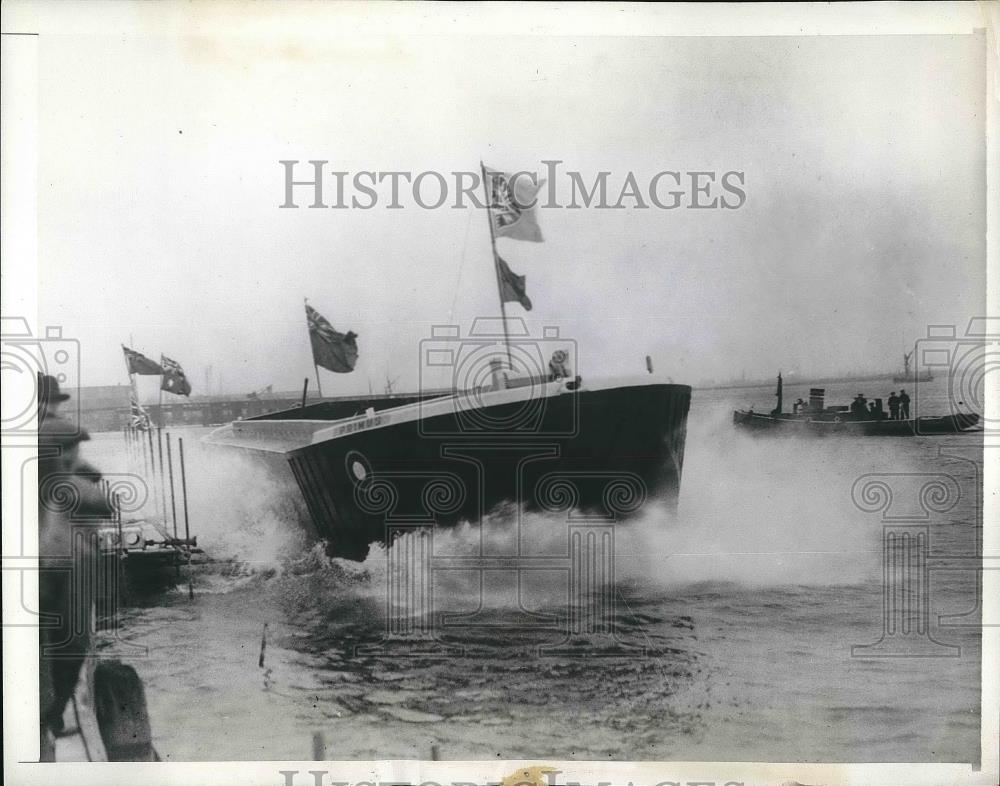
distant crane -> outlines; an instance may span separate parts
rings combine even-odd
[[[247,399],[259,399],[266,395],[273,398],[273,385],[266,385],[268,386],[259,389],[247,395]]]

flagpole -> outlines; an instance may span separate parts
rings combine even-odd
[[[489,227],[495,274],[497,283],[502,320],[505,346],[509,369],[513,371],[505,305],[503,295],[501,273],[499,268],[494,225],[492,214],[490,193],[487,181],[485,165],[480,161],[484,192],[486,199],[487,214]]]
[[[319,372],[318,369],[318,364],[316,364],[314,358],[314,368],[316,376],[317,382],[317,388],[319,396],[322,400],[323,396]]]
[[[131,371],[131,369],[127,355],[124,351],[124,344],[123,346],[123,359],[126,365],[126,370],[133,396],[138,406],[139,404],[139,400],[135,376]],[[130,403],[130,408],[128,420],[131,425],[131,401]],[[131,335],[130,337],[130,345],[131,343]]]
[[[310,333],[310,350],[314,358],[314,367],[317,383],[317,390],[320,398],[323,398],[320,376],[317,363],[316,362],[315,353],[312,348],[312,338]],[[309,326],[308,315],[307,318],[307,333],[309,333]],[[304,303],[308,306],[308,298],[304,298]]]
[[[158,394],[158,404],[159,424],[161,428],[165,426],[165,420],[162,408],[163,376],[161,373],[160,378],[160,382]],[[162,371],[163,357],[162,352],[160,365]]]

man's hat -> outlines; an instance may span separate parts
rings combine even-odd
[[[38,372],[38,395],[39,403],[49,403],[65,401],[71,397],[69,394],[63,393],[60,390],[58,379],[51,375],[44,375]]]

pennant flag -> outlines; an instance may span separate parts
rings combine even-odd
[[[545,180],[538,180],[537,185],[533,184],[527,174],[521,174],[511,182],[511,176],[507,173],[486,169],[489,186],[490,202],[489,206],[493,222],[495,236],[533,242],[544,242],[535,212],[535,203],[538,192],[544,184]]]
[[[189,396],[191,392],[191,386],[186,377],[185,373],[179,363],[161,354],[161,364],[163,368],[163,374],[160,389],[181,396]]]
[[[519,302],[526,311],[532,310],[532,303],[526,292],[526,277],[514,273],[503,259],[498,254],[496,258],[500,277],[501,297],[502,302]]]
[[[129,374],[148,375],[160,375],[164,373],[160,365],[140,353],[121,345],[124,352]]]
[[[348,373],[354,370],[358,355],[357,342],[357,335],[350,330],[346,335],[337,332],[327,320],[314,309],[306,303],[305,307],[314,363],[336,373]]]
[[[132,427],[139,430],[149,430],[151,423],[149,415],[139,403],[133,392],[130,397],[130,423]]]

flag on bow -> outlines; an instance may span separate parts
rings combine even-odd
[[[537,219],[535,206],[538,192],[544,184],[546,180],[538,180],[534,184],[527,173],[519,173],[514,176],[504,172],[483,168],[488,183],[489,205],[495,236],[533,242],[544,242]]]
[[[496,258],[500,282],[502,302],[518,302],[527,311],[532,310],[532,303],[526,292],[526,277],[513,272],[505,261],[498,254]]]
[[[354,370],[358,355],[357,336],[352,330],[343,335],[336,331],[327,320],[306,302],[305,306],[309,335],[312,348],[314,363],[336,373],[347,373]]]
[[[139,403],[134,392],[130,395],[130,424],[132,428],[145,431],[150,429],[151,423],[149,415]]]
[[[191,386],[186,377],[185,373],[179,363],[161,354],[161,365],[163,369],[163,374],[160,389],[181,396],[189,396],[192,390]]]
[[[160,365],[140,353],[122,345],[128,369],[128,374],[149,375],[162,375],[164,372]]]

